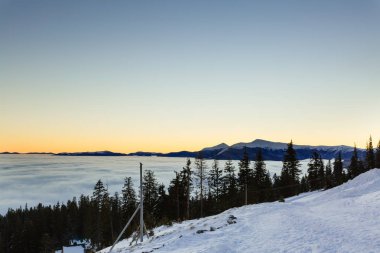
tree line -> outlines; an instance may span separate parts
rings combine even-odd
[[[302,175],[296,152],[291,141],[284,153],[283,166],[280,174],[271,176],[267,169],[260,148],[257,152],[255,157],[250,158],[246,150],[236,168],[230,159],[221,165],[219,160],[214,160],[210,168],[200,152],[193,162],[187,158],[185,165],[181,170],[177,171],[167,187],[158,183],[153,171],[147,170],[143,174],[144,218],[145,224],[148,229],[161,225],[169,225],[174,221],[179,222],[185,220],[217,214],[227,209],[244,205],[275,201],[282,201],[286,198],[304,192],[331,188],[339,185],[373,168],[380,168],[380,142],[374,150],[371,137],[367,144],[365,157],[360,157],[355,146],[348,168],[344,169],[342,156],[339,152],[333,162],[329,160],[325,165],[318,151],[314,151],[308,165],[307,173]],[[63,245],[67,245],[71,239],[91,239],[93,251],[111,245],[139,204],[138,193],[135,189],[131,177],[125,177],[122,192],[111,195],[101,179],[95,184],[92,196],[84,196],[51,206],[38,205],[34,207],[27,207],[9,210],[4,216],[0,216],[0,253],[37,252],[43,253],[52,252]],[[124,238],[129,237],[138,230],[138,219],[134,219],[130,227],[125,231]]]

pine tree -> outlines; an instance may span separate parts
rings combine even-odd
[[[153,171],[149,170],[144,171],[143,180],[143,185],[144,205],[144,209],[148,214],[152,214],[154,211],[154,207],[158,198],[158,184],[155,176]]]
[[[99,179],[94,188],[93,195],[91,201],[93,206],[93,210],[94,214],[93,213],[94,220],[91,238],[96,248],[101,248],[104,241],[102,223],[102,208],[106,193],[106,190],[101,180],[100,181]]]
[[[238,190],[237,185],[237,180],[235,172],[235,168],[231,160],[227,160],[224,167],[224,171],[225,175],[223,178],[226,190],[227,207],[235,207],[237,203],[236,202],[237,194]]]
[[[89,196],[85,196],[82,194],[79,199],[78,205],[79,211],[78,218],[81,222],[79,225],[79,230],[78,234],[83,236],[81,237],[85,238],[91,238],[92,232],[92,227],[94,218],[93,217],[92,203],[91,202]]]
[[[181,203],[180,203],[183,198],[182,193],[183,195],[183,185],[181,184],[180,173],[179,173],[175,171],[175,178],[171,180],[168,191],[169,193],[169,199],[171,200],[173,209],[175,210],[175,220],[180,221],[180,207]]]
[[[121,211],[121,200],[118,192],[115,192],[113,196],[110,200],[111,202],[111,217],[112,225],[112,242],[116,239],[115,236],[116,235],[120,232],[122,228],[122,223],[121,225],[122,220]]]
[[[192,176],[191,165],[191,160],[188,158],[186,162],[186,166],[184,167],[183,168],[181,172],[182,183],[184,187],[184,192],[186,199],[186,219],[190,219],[190,198],[192,183],[192,179],[191,174]]]
[[[144,222],[148,229],[156,225],[157,223],[154,216],[156,210],[155,209],[158,199],[158,184],[155,176],[153,171],[149,170],[144,171],[143,180],[143,198],[144,208]]]
[[[370,135],[369,142],[367,143],[366,152],[366,170],[369,170],[375,168],[375,156],[372,142],[372,138]]]
[[[305,176],[302,176],[300,184],[300,192],[308,192],[310,190],[309,186],[308,179],[307,175],[303,175]]]
[[[112,240],[114,236],[113,233],[112,221],[111,204],[111,199],[109,195],[108,189],[108,185],[105,189],[102,200],[101,205],[101,211],[100,215],[101,219],[100,224],[102,232],[102,236],[101,246],[103,247],[112,243]]]
[[[259,147],[256,154],[256,157],[253,168],[253,186],[256,192],[256,202],[262,202],[270,199],[272,182],[271,182],[269,173],[266,168],[266,165],[263,159],[262,151]]]
[[[380,141],[379,141],[376,149],[375,160],[375,167],[379,169],[380,169]]]
[[[204,214],[204,195],[206,191],[205,186],[206,182],[207,168],[206,163],[201,153],[202,152],[199,152],[195,160],[195,162],[196,170],[195,175],[197,179],[197,183],[200,190],[199,192],[200,202],[200,217],[202,218]]]
[[[357,149],[355,144],[349,167],[349,178],[351,178],[351,179],[357,176],[362,172],[360,171],[359,170],[359,159]]]
[[[219,167],[218,162],[217,160],[214,160],[210,171],[209,170],[209,175],[208,180],[210,188],[210,192],[213,197],[215,201],[217,211],[219,208],[220,194],[222,191],[222,185],[223,187],[222,180],[222,171]]]
[[[312,155],[312,157],[309,163],[308,164],[308,173],[307,180],[308,178],[309,189],[312,191],[323,188],[325,185],[325,176],[323,160],[318,152],[314,151]]]
[[[137,199],[133,184],[132,179],[131,177],[126,177],[124,180],[124,184],[122,190],[121,210],[123,214],[124,220],[123,218],[123,223],[126,223],[130,216],[132,215],[135,210],[137,206]]]
[[[100,211],[102,202],[106,193],[106,189],[104,186],[103,182],[99,179],[94,187],[93,195],[92,196],[92,200],[94,203],[97,209]]]
[[[54,241],[48,233],[44,233],[42,236],[40,243],[41,246],[40,247],[39,252],[42,253],[49,253],[54,252]]]
[[[240,191],[244,196],[244,204],[247,205],[248,203],[248,187],[253,181],[253,171],[250,167],[250,161],[248,155],[247,149],[245,146],[243,156],[239,163],[239,168],[238,179]]]
[[[158,188],[158,198],[156,206],[154,215],[157,222],[155,223],[158,225],[168,225],[169,223],[169,214],[167,208],[168,210],[169,203],[168,196],[166,193],[165,187],[164,184],[160,184]]]
[[[325,173],[325,189],[328,189],[333,187],[333,180],[332,169],[331,160],[329,160],[326,166]]]
[[[136,192],[134,188],[133,182],[131,177],[126,177],[124,180],[124,184],[122,188],[121,195],[121,204],[120,202],[121,208],[121,219],[123,226],[126,224],[134,212],[137,207],[137,199]],[[129,236],[135,229],[137,222],[138,221],[133,220],[131,224],[125,233],[125,236]]]
[[[325,173],[325,168],[324,163],[322,159],[321,155],[319,155],[318,164],[318,189],[323,189],[326,183],[325,180],[326,180]]]
[[[336,186],[341,184],[344,182],[343,167],[342,156],[341,152],[339,152],[337,157],[335,158],[333,168],[334,166],[333,176],[334,174],[334,186]]]
[[[314,151],[312,155],[312,157],[309,163],[308,164],[308,179],[309,189],[312,191],[318,189],[318,165],[319,155],[318,153]]]
[[[292,141],[288,144],[288,148],[285,152],[281,174],[281,183],[283,188],[282,193],[282,197],[287,197],[292,196],[298,194],[299,190],[299,183],[300,185],[299,177],[301,173],[299,160],[297,158],[296,152],[294,148],[293,147],[293,143]]]

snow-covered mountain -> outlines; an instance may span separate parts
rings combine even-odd
[[[243,155],[243,148],[247,147],[248,156],[252,159],[254,159],[257,153],[257,149],[261,148],[264,159],[267,160],[279,161],[283,160],[284,151],[287,147],[287,143],[269,141],[260,139],[257,139],[251,142],[242,142],[230,146],[225,143],[223,143],[213,146],[204,148],[199,151],[184,151],[165,153],[139,152],[127,154],[134,156],[151,156],[174,157],[196,157],[201,151],[203,157],[207,159],[214,159],[225,160],[229,159],[236,160],[240,159]],[[300,145],[294,145],[294,147],[297,151],[297,155],[298,159],[302,160],[311,158],[314,150],[319,152],[323,159],[334,159],[340,151],[341,153],[344,160],[350,159],[353,151],[353,147],[341,145],[337,146],[322,146]],[[358,149],[359,156],[363,158],[364,150]]]
[[[259,139],[253,140],[255,141],[245,143],[245,142],[238,143],[231,146],[231,148],[237,149],[241,149],[245,147],[250,148],[261,148],[274,150],[283,149],[281,150],[286,149],[288,144],[286,143],[279,142],[275,142]],[[341,145],[337,146],[327,146],[319,145],[321,146],[301,145],[296,145],[295,143],[294,148],[297,149],[313,149],[323,151],[328,151],[339,150],[343,152],[348,152],[353,150],[353,147]]]
[[[241,149],[245,147],[250,148],[265,148],[274,150],[277,149],[285,149],[287,148],[287,144],[285,143],[277,142],[273,142],[260,139],[253,140],[255,141],[245,143],[245,142],[238,143],[231,146],[232,148],[237,149]]]
[[[288,143],[278,142],[274,142],[261,139],[255,139],[254,141],[250,142],[242,142],[234,144],[230,146],[224,143],[219,144],[215,146],[209,147],[202,149],[202,151],[221,150],[225,150],[228,148],[236,149],[251,148],[260,148],[274,150],[283,150],[287,148]],[[353,149],[353,147],[342,145],[332,146],[320,145],[316,146],[308,145],[299,145],[295,144],[294,147],[296,149],[310,149],[324,151],[330,151],[339,150],[343,152],[351,152]]]
[[[220,144],[219,144],[215,146],[203,148],[201,151],[208,151],[219,150],[229,148],[229,145],[225,144],[226,143],[222,143]]]
[[[162,252],[191,253],[200,252],[214,253],[225,252],[231,253],[254,252],[348,252],[380,252],[380,169],[373,169],[338,187],[325,191],[319,191],[302,194],[298,196],[286,199],[285,203],[276,202],[253,205],[230,209],[218,215],[195,220],[191,220],[169,226],[162,226],[154,229],[154,236],[144,239],[143,243],[134,244],[129,247],[130,239],[124,240],[117,244],[113,252],[123,253],[132,252],[136,253],[149,252],[157,253]],[[106,253],[110,249],[104,249],[101,253]]]

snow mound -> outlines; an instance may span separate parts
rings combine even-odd
[[[253,205],[230,209],[220,214],[196,220],[187,221],[169,226],[162,226],[154,229],[154,236],[140,244],[129,246],[130,240],[124,240],[117,244],[113,252],[125,253],[130,252],[140,253],[145,252],[176,252],[180,253],[197,252],[232,252],[356,252],[380,252],[380,169],[373,169],[338,187],[325,191],[310,192],[286,199],[285,203],[276,202]],[[103,249],[102,253],[108,252],[109,249]]]

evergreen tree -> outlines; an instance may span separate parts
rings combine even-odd
[[[122,229],[124,225],[122,225],[122,212],[121,210],[122,206],[120,197],[118,192],[115,192],[113,197],[111,199],[111,221],[112,221],[111,225],[112,231],[112,243],[116,238],[114,237],[118,235],[118,234]]]
[[[128,218],[127,217],[131,216],[135,210],[137,206],[137,199],[133,184],[132,179],[131,177],[126,177],[124,180],[124,184],[122,190],[121,210],[125,218],[123,223],[127,222]]]
[[[321,155],[319,155],[318,166],[318,181],[319,185],[318,189],[323,189],[326,184],[325,179],[326,181],[325,172],[325,168],[324,163],[322,159]]]
[[[275,200],[279,200],[277,199],[283,198],[282,191],[282,184],[281,177],[274,173],[272,180],[273,184],[273,199]]]
[[[79,199],[78,206],[79,210],[78,211],[78,218],[81,222],[80,221],[78,231],[78,235],[80,235],[84,238],[91,238],[92,232],[93,220],[95,219],[91,216],[93,215],[92,204],[90,200],[89,196],[85,196],[82,194]]]
[[[248,203],[248,186],[250,186],[253,181],[253,171],[250,167],[250,161],[248,155],[247,149],[245,146],[243,156],[239,163],[239,168],[238,179],[240,192],[243,194],[244,198],[244,204],[247,205]]]
[[[352,153],[351,161],[349,167],[349,178],[353,178],[359,175],[362,172],[359,169],[359,159],[357,149],[355,143],[353,154]]]
[[[312,191],[316,190],[318,188],[317,185],[318,171],[318,167],[317,162],[319,158],[319,154],[317,152],[313,152],[312,157],[309,163],[308,164],[308,179],[309,189]]]
[[[101,203],[100,223],[102,236],[101,234],[102,241],[101,239],[100,243],[101,241],[101,247],[103,247],[112,243],[112,240],[114,236],[113,233],[112,221],[111,204],[111,199],[109,195],[108,189],[108,185],[105,189]]]
[[[270,199],[272,182],[271,182],[269,173],[266,168],[266,165],[263,159],[262,151],[259,147],[256,154],[256,157],[253,168],[253,186],[256,191],[256,201],[254,202],[259,202],[259,203]]]
[[[167,207],[168,209],[169,203],[168,196],[166,193],[165,187],[164,184],[160,184],[158,188],[158,200],[156,206],[154,215],[157,222],[155,223],[158,225],[166,225],[169,223],[168,212]]]
[[[144,171],[143,182],[143,186],[144,208],[144,215],[147,227],[152,227],[155,223],[155,221],[153,215],[155,211],[154,209],[158,199],[158,184],[153,171],[149,170]]]
[[[324,165],[320,155],[318,152],[314,151],[312,155],[312,157],[309,163],[308,164],[308,174],[307,178],[308,178],[309,189],[312,191],[323,188],[325,184],[324,183],[325,176],[324,169]]]
[[[217,211],[219,208],[220,195],[222,191],[223,184],[222,183],[222,171],[219,167],[218,162],[217,160],[214,160],[210,171],[209,170],[209,175],[208,179],[210,192],[214,198]]]
[[[121,219],[123,226],[126,224],[134,212],[137,207],[137,201],[136,192],[131,177],[126,177],[124,180],[124,184],[121,193],[122,193],[121,200]],[[125,233],[125,236],[129,236],[135,229],[137,225],[137,221],[133,220],[131,224]]]
[[[366,170],[369,170],[375,168],[375,156],[372,142],[372,138],[370,135],[369,142],[367,143],[366,152]]]
[[[192,176],[191,165],[191,160],[188,158],[186,162],[186,166],[184,167],[183,168],[181,172],[182,183],[184,188],[184,192],[186,199],[186,219],[190,219],[190,198],[192,183],[192,179],[191,174]]]
[[[287,197],[292,196],[298,194],[299,190],[299,185],[300,183],[299,178],[301,171],[299,168],[300,166],[299,160],[297,158],[296,152],[294,148],[293,147],[293,143],[292,141],[288,144],[288,148],[285,152],[281,174],[281,184],[283,188],[282,193],[282,197]]]
[[[197,183],[200,191],[199,190],[200,206],[200,217],[203,217],[204,213],[204,194],[206,193],[205,189],[207,170],[206,172],[207,168],[206,163],[201,153],[202,152],[199,152],[195,160],[195,162],[196,170],[195,175],[197,179]]]
[[[379,169],[380,169],[380,141],[379,141],[376,149],[375,160],[375,167]]]
[[[309,182],[308,184],[308,179],[307,175],[303,175],[305,176],[302,176],[300,184],[300,192],[306,192],[310,191]]]
[[[224,183],[225,187],[225,192],[227,203],[227,207],[235,207],[237,203],[236,202],[237,195],[238,191],[237,184],[237,180],[235,172],[235,168],[231,160],[227,160],[225,164],[224,171],[225,175],[223,178]]]
[[[326,166],[325,175],[325,189],[328,189],[333,187],[333,178],[332,169],[331,160],[329,160]]]
[[[94,188],[93,195],[91,200],[93,208],[93,212],[94,212],[92,216],[94,218],[93,227],[92,231],[91,238],[96,248],[97,249],[101,248],[104,241],[102,223],[102,208],[104,203],[103,203],[107,194],[106,190],[101,180],[99,179]]]
[[[92,197],[92,201],[95,205],[98,210],[100,211],[101,209],[101,205],[104,198],[104,196],[106,193],[106,189],[104,186],[103,182],[99,179],[94,187],[94,189]]]
[[[42,236],[40,243],[40,248],[39,252],[44,253],[49,253],[54,252],[54,241],[48,233],[44,233]]]
[[[334,174],[334,186],[336,186],[341,184],[344,182],[343,167],[342,157],[341,152],[339,152],[337,157],[335,158],[333,168],[334,166],[333,176]]]
[[[151,170],[146,170],[143,177],[143,185],[144,205],[144,209],[148,212],[152,212],[155,204],[158,197],[158,184],[155,176],[153,171]]]
[[[181,184],[180,173],[179,173],[175,171],[176,176],[175,177],[175,178],[171,180],[168,191],[169,193],[169,198],[171,201],[172,202],[171,205],[175,211],[175,220],[179,221],[181,220],[180,216],[180,212],[181,200],[183,200],[183,185]]]

